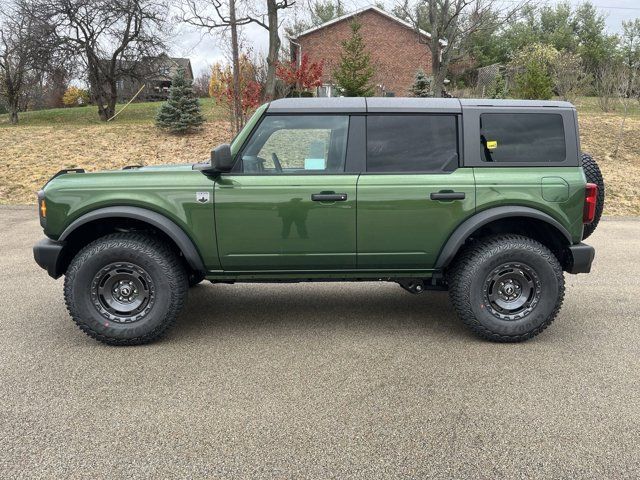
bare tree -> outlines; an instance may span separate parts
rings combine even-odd
[[[188,24],[206,29],[210,32],[221,30],[230,32],[231,42],[232,75],[233,87],[233,131],[238,132],[242,126],[242,110],[240,84],[240,63],[239,28],[254,21],[249,15],[242,13],[238,14],[236,0],[184,0],[182,15],[182,20]]]
[[[630,104],[632,100],[637,83],[637,69],[625,64],[624,64],[617,69],[615,86],[616,84],[616,94],[620,103],[623,108],[623,113],[614,149],[613,158],[617,158],[619,148],[623,141],[624,133],[624,129]]]
[[[161,0],[35,0],[36,6],[32,12],[35,17],[48,18],[55,26],[55,34],[69,54],[78,55],[84,66],[90,88],[92,101],[97,105],[100,118],[105,121],[114,116],[118,95],[117,82],[126,77],[134,77],[144,75],[142,67],[146,58],[156,55],[164,48],[163,37],[168,5]]]
[[[393,11],[414,25],[417,31],[424,30],[430,34],[426,44],[430,51],[431,57],[433,79],[432,86],[434,96],[438,97],[442,96],[444,84],[450,65],[463,58],[470,52],[474,35],[484,31],[497,30],[501,24],[515,17],[529,0],[511,3],[506,8],[501,0],[402,0]]]
[[[269,32],[269,48],[267,58],[267,72],[265,88],[265,97],[268,101],[276,97],[276,69],[279,58],[281,43],[279,32],[280,25],[278,12],[294,5],[295,0],[267,0],[267,24],[260,22],[256,22]]]
[[[20,0],[4,6],[0,20],[0,94],[4,99],[10,113],[10,121],[14,124],[18,123],[18,113],[29,91],[41,83],[44,73],[51,64],[54,54],[55,46],[52,40],[52,29],[47,22],[41,21],[28,15],[28,2]]]
[[[619,89],[619,85],[618,83],[620,79],[619,73],[620,67],[615,61],[610,60],[607,62],[602,64],[597,70],[595,76],[595,81],[594,85],[599,107],[604,112],[608,112],[612,110],[612,105],[611,103]]]
[[[209,96],[209,87],[211,79],[211,66],[208,66],[206,70],[202,72],[194,79],[193,84],[193,88],[196,95],[201,98]]]
[[[295,8],[293,17],[289,19],[289,23],[285,29],[286,34],[290,37],[296,37],[302,32],[313,27],[315,27],[346,14],[346,9],[343,0],[307,0],[296,4],[299,8]],[[381,7],[379,4],[375,6]]]
[[[296,0],[266,0],[266,13],[251,2],[243,2],[239,0],[184,0],[185,6],[183,13],[183,22],[210,30],[221,28],[229,28],[231,32],[232,51],[237,46],[238,27],[252,23],[257,25],[267,30],[269,37],[267,60],[267,71],[264,92],[265,99],[273,99],[276,95],[276,69],[279,58],[281,43],[279,32],[280,24],[279,11],[292,7]],[[234,71],[237,67],[237,59],[239,55],[232,54]]]
[[[590,77],[586,73],[580,57],[576,54],[570,52],[562,51],[553,62],[552,68],[555,88],[558,94],[563,100],[570,101],[574,101],[587,84]]]
[[[622,21],[623,32],[620,38],[620,48],[622,55],[622,60],[623,64],[627,69],[632,78],[630,96],[635,96],[640,102],[640,18],[636,18],[634,21]]]
[[[41,85],[38,90],[39,96],[30,101],[38,108],[57,108],[65,106],[62,99],[73,76],[73,65],[63,61],[66,59],[61,59],[54,66],[45,73]]]

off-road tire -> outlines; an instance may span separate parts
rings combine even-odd
[[[583,234],[583,239],[588,238],[595,230],[601,217],[604,205],[605,197],[605,186],[602,174],[596,161],[587,153],[582,153],[582,166],[588,183],[595,183],[598,187],[598,191],[595,215],[593,222],[589,224],[584,225]]]
[[[67,271],[64,283],[64,295],[68,311],[74,321],[83,332],[100,342],[111,345],[137,345],[149,343],[162,337],[173,326],[186,298],[188,286],[187,274],[180,260],[174,252],[161,241],[149,235],[138,233],[114,233],[100,238],[84,247],[73,259]],[[142,281],[148,288],[150,300],[138,319],[125,323],[120,319],[110,318],[108,312],[97,303],[95,292],[96,278],[103,271],[120,264],[139,266],[140,270],[145,272],[147,281]]]
[[[552,323],[561,307],[564,296],[564,280],[562,268],[556,257],[547,247],[532,239],[518,235],[499,235],[481,239],[468,246],[460,253],[447,273],[450,297],[460,319],[474,332],[481,337],[495,342],[520,342],[536,336]],[[506,320],[495,315],[488,299],[486,286],[491,274],[506,264],[515,264],[527,266],[535,275],[534,289],[537,301],[528,313],[523,313],[520,318]]]

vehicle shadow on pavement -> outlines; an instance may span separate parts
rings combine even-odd
[[[411,335],[469,337],[473,338],[457,317],[446,292],[434,291],[418,295],[409,294],[393,283],[369,282],[363,283],[242,284],[230,285],[223,284],[213,285],[204,283],[190,290],[186,306],[168,340],[176,340],[184,336],[215,336],[221,333],[240,333],[261,328],[280,330],[284,328],[307,329],[311,330],[340,328],[353,330],[394,332],[405,331]]]

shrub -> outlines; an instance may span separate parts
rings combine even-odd
[[[228,111],[230,120],[236,131],[244,125],[251,112],[259,106],[262,100],[262,85],[258,80],[258,70],[247,55],[242,54],[239,59],[239,90],[238,94],[240,103],[239,119],[234,110],[234,102],[236,95],[233,79],[233,70],[231,65],[224,65],[218,62],[212,66],[211,77],[209,88],[209,92],[211,97],[215,98],[218,103],[224,106]]]
[[[286,96],[292,97],[297,96],[313,96],[311,95],[306,95],[311,89],[322,85],[323,62],[310,62],[308,57],[305,53],[302,57],[299,65],[294,61],[283,63],[279,63],[276,68],[276,75],[288,88],[290,93]]]
[[[510,63],[510,67],[516,72],[515,79],[515,95],[520,98],[527,99],[542,99],[547,100],[552,98],[554,85],[553,78],[553,65],[557,60],[559,53],[555,48],[549,45],[537,44],[532,44],[517,52]]]
[[[493,99],[503,99],[507,98],[508,90],[505,78],[503,74],[499,72],[489,86],[486,92],[486,97]]]
[[[69,86],[63,95],[62,99],[64,106],[69,107],[84,106],[89,103],[89,94],[87,90],[83,89],[73,86]]]
[[[427,76],[423,70],[419,69],[415,75],[414,82],[410,88],[410,93],[415,97],[433,97],[433,93],[431,89],[432,78]]]

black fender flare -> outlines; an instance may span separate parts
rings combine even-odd
[[[124,206],[116,206],[97,209],[87,213],[78,218],[66,227],[58,239],[59,242],[63,242],[79,227],[92,221],[109,218],[129,218],[144,222],[156,228],[164,233],[173,240],[184,256],[188,264],[194,271],[206,273],[206,269],[203,261],[195,245],[183,229],[170,219],[163,215],[154,211],[140,207]]]
[[[522,206],[500,206],[481,211],[472,216],[459,225],[449,238],[440,252],[435,265],[435,269],[442,269],[447,267],[454,258],[459,250],[471,234],[483,226],[500,219],[507,218],[527,217],[543,221],[558,230],[566,239],[569,245],[572,243],[571,235],[567,229],[555,219],[549,215],[533,208]]]

